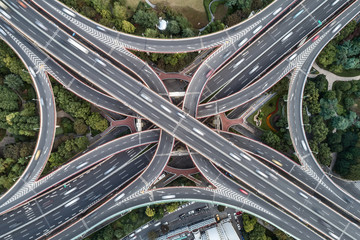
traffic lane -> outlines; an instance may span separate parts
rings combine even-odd
[[[104,167],[112,163],[106,164],[98,170],[94,171],[96,168],[89,172],[83,175],[84,179],[75,184],[75,182],[83,177],[77,178],[70,182],[71,188],[65,190],[62,186],[54,191],[50,192],[47,196],[52,195],[49,200],[53,200],[53,207],[47,211],[43,210],[43,216],[39,216],[37,222],[36,218],[25,224],[11,231],[11,235],[16,239],[20,239],[24,232],[20,233],[21,229],[27,226],[28,232],[32,236],[36,237],[57,227],[88,208],[111,192],[116,188],[134,176],[145,167],[154,153],[154,149],[149,151],[133,161],[133,164],[129,164],[126,166],[120,166],[111,172],[107,169],[112,166]],[[36,224],[35,226],[39,225],[44,215],[49,226],[35,229],[31,229],[30,223]],[[125,153],[120,153],[119,159],[124,157],[126,162],[130,157]],[[137,152],[143,151],[144,147],[140,147]],[[87,196],[83,197],[86,193],[90,193],[91,197]],[[91,191],[99,194],[94,197]],[[3,234],[3,225],[1,231],[2,236],[10,234]],[[56,196],[61,194],[62,198],[58,197]]]
[[[175,188],[163,189],[152,191],[152,193],[139,195],[137,197],[122,201],[121,203],[109,205],[103,208],[107,211],[103,212],[97,211],[92,213],[80,221],[78,221],[73,225],[57,235],[52,237],[51,239],[62,239],[75,238],[81,235],[85,236],[84,232],[88,230],[84,225],[93,227],[104,222],[107,222],[111,219],[115,219],[128,209],[131,209],[150,204],[156,204],[157,202],[170,201],[187,201],[200,200],[218,204],[225,204],[234,208],[244,210],[242,203],[237,202],[237,201],[226,196],[221,196],[217,193],[214,193],[206,189],[186,187],[181,189],[179,193],[179,188]],[[288,228],[295,232],[291,235],[300,237],[301,236],[306,235],[306,239],[321,239],[319,236],[309,230],[301,224],[297,226],[299,223],[271,206],[269,212],[279,212],[279,216],[284,215],[281,219],[273,214],[270,216],[266,215],[265,219],[273,224],[280,226],[281,221],[286,221]],[[248,212],[259,215],[260,214],[264,215],[263,208],[260,210],[249,205],[244,209]],[[166,198],[165,196],[176,196],[172,198]]]
[[[244,114],[255,104],[258,99],[259,98],[256,98],[234,109],[228,114],[226,114],[226,117],[229,119],[236,119],[243,115]]]
[[[19,34],[15,30],[12,34],[26,45],[30,49],[41,59],[51,68],[50,74],[64,85],[70,90],[81,97],[85,99],[93,99],[88,96],[95,96],[92,98],[97,100],[92,103],[103,108],[123,114],[134,116],[134,113],[130,109],[126,107],[121,103],[117,101],[113,98],[106,95],[88,86],[72,76],[50,58],[44,54],[41,50],[32,46],[23,36]]]
[[[251,183],[250,185],[270,196],[274,199],[281,202],[283,201],[282,198],[287,200],[288,202],[292,201],[294,202],[290,208],[292,212],[297,213],[301,207],[304,207],[304,202],[298,199],[300,190],[295,186],[291,184],[280,176],[276,175],[276,173],[271,173],[271,170],[264,166],[263,166],[256,162],[252,161],[251,166],[245,166],[246,162],[242,161],[242,164],[232,162],[231,163],[223,159],[217,162],[219,165],[235,176],[239,177],[241,179],[246,179],[246,181]],[[341,216],[334,212],[333,213],[333,217],[338,222],[342,221],[344,223],[349,222]],[[327,209],[327,207],[319,204],[316,199],[308,197],[314,206],[321,208],[324,207]],[[266,173],[271,176],[276,176],[271,178],[267,177],[265,178],[261,175],[256,173],[254,176],[255,171],[259,169],[262,173]],[[271,183],[267,182],[268,179],[275,178],[276,184]],[[277,195],[270,194],[277,190]],[[311,209],[306,210],[311,212]],[[288,198],[290,195],[290,199]]]
[[[198,81],[191,81],[187,89],[184,101],[183,109],[191,115],[194,116],[196,115],[196,111],[200,96],[203,91],[207,91],[207,85],[208,77],[211,77],[210,71],[216,69],[222,65],[225,57],[231,53],[238,50],[239,45],[245,40],[250,39],[262,28],[271,21],[266,19],[270,16],[274,17],[274,14],[269,14],[264,18],[258,18],[258,21],[254,21],[245,28],[239,34],[242,38],[237,39],[230,45],[221,47],[215,52],[209,56],[196,72],[194,78]],[[280,12],[284,7],[280,7],[272,13]],[[288,7],[287,4],[284,9]],[[262,22],[267,24],[261,24]],[[203,90],[204,86],[206,88]],[[252,31],[252,29],[256,29]],[[206,75],[210,74],[210,76]],[[219,57],[222,56],[222,58]]]
[[[153,143],[158,141],[159,137],[159,130],[151,130],[143,132],[125,136],[121,138],[115,140],[111,142],[98,147],[96,149],[86,153],[86,154],[80,156],[69,163],[63,166],[51,173],[49,175],[38,180],[38,182],[31,187],[27,189],[26,193],[17,193],[13,201],[2,205],[0,210],[3,212],[8,211],[12,208],[26,200],[35,196],[39,194],[48,189],[57,183],[65,180],[74,175],[80,171],[84,170],[85,167],[89,167],[95,164],[103,159],[108,157],[112,155],[117,152],[123,151],[130,148],[141,145]],[[113,149],[118,150],[114,152]]]
[[[239,185],[229,180],[208,162],[207,160],[196,153],[192,153],[191,155],[195,163],[199,168],[199,169],[206,177],[210,177],[212,183],[216,182],[225,185],[226,189],[230,189],[238,193]],[[316,224],[319,223],[326,222],[327,226],[330,226],[326,220],[321,219],[316,216],[310,215],[313,213],[306,212],[306,209],[298,206],[292,205],[297,211],[290,210],[294,216],[299,216],[303,222],[307,224],[309,221],[304,217],[300,217],[301,216],[310,216],[312,223],[311,224],[321,230],[326,234],[328,234],[327,230],[320,224]],[[289,210],[289,205],[292,203],[287,202],[284,198],[279,195],[281,194],[275,194],[275,198],[271,199],[280,205],[281,205],[280,201],[281,202],[289,203],[282,207]],[[255,189],[257,189],[257,194],[266,196],[270,196],[264,193],[261,188],[255,186]],[[320,213],[316,206],[312,206],[312,203],[309,201],[310,204],[316,213]],[[248,181],[248,176],[244,176],[246,177],[241,179],[247,179]],[[241,187],[242,190],[247,188]],[[247,190],[249,194],[253,194]],[[262,187],[262,184],[258,185]],[[233,195],[231,198],[235,198]],[[254,182],[253,180],[249,182]],[[280,200],[276,198],[277,196]],[[325,212],[329,215],[330,217],[329,213]],[[262,204],[259,206],[263,206]],[[336,231],[332,231],[333,233]],[[243,193],[240,194],[244,195]],[[315,226],[314,224],[315,221]],[[337,232],[340,233],[342,232]]]
[[[144,92],[144,89],[143,90]]]
[[[237,106],[236,103],[237,102],[240,104],[247,100],[237,101],[235,100],[240,98],[243,98],[242,94],[247,93],[254,94],[254,92],[258,92],[259,91],[254,91],[253,86],[257,84],[259,82],[263,82],[262,86],[263,87],[259,88],[260,92],[264,91],[265,90],[273,85],[273,82],[270,82],[270,84],[266,83],[265,78],[269,77],[269,74],[262,78],[258,81],[241,91],[241,95],[240,93],[234,94],[221,100],[212,102],[205,104],[199,106],[198,115],[200,117],[210,116],[219,112],[223,112]],[[309,46],[313,42],[308,41],[308,43],[302,46],[297,52],[301,52],[301,50]],[[270,78],[274,78],[274,70],[271,75]],[[283,75],[292,69],[290,68],[281,75]],[[253,99],[250,97],[246,99],[248,100]],[[216,108],[215,110],[211,107],[215,106]],[[275,74],[279,74],[279,71],[277,71]],[[283,64],[285,62],[283,62],[279,65]],[[276,68],[279,69],[280,66]],[[325,30],[327,30],[326,27]],[[355,10],[355,5],[354,8]]]
[[[150,183],[156,180],[157,176],[162,172],[170,156],[170,153],[172,149],[174,139],[168,134],[162,132],[159,144],[153,159],[150,161],[150,165],[148,165],[144,171],[138,179],[137,179],[121,192],[121,195],[127,195],[127,196],[139,191],[140,189],[144,187],[144,182]],[[95,220],[98,215],[94,214],[90,214]],[[97,211],[104,211],[101,206]],[[66,233],[64,237],[69,237]],[[151,173],[147,175],[145,173]],[[118,195],[115,200],[117,199]]]
[[[309,186],[309,187],[314,188],[318,185],[318,181],[305,173],[304,172],[300,165],[295,162],[279,152],[263,144],[252,139],[246,138],[246,137],[225,132],[221,132],[220,134],[230,141],[234,143],[239,147],[245,150],[250,152],[255,155],[264,159],[273,165],[277,169],[282,170],[287,173]]]
[[[44,74],[40,74],[40,76],[33,76],[32,80],[34,82],[38,100],[38,104],[40,111],[40,129],[37,141],[37,145],[34,151],[34,156],[37,151],[40,150],[40,154],[37,160],[31,159],[26,168],[17,181],[6,193],[1,196],[1,204],[11,200],[12,196],[22,189],[26,183],[35,181],[40,174],[47,161],[48,153],[53,141],[55,129],[55,105],[50,85],[48,80]],[[30,67],[36,71],[34,64],[27,54],[26,54],[28,50],[33,50],[32,46],[28,49],[19,45],[23,44],[27,47],[28,42],[18,42],[9,35],[14,31],[10,32],[11,28],[1,19],[2,27],[7,26],[4,30],[8,34],[2,38],[20,55],[25,65]]]
[[[290,95],[289,93],[290,98],[290,102],[294,102],[293,97],[295,93],[296,93],[296,98],[300,103],[296,108],[293,112],[294,114],[289,116],[296,122],[300,124],[295,126],[295,127],[290,129],[294,129],[300,133],[296,136],[302,136],[302,140],[306,141],[306,137],[304,135],[303,127],[301,126],[302,122],[301,114],[301,106],[300,108],[302,97],[302,85],[303,81],[306,81],[306,75],[303,76],[302,72],[298,74],[297,78],[304,80],[295,81],[296,85],[295,88],[291,88],[290,90],[296,91]],[[348,8],[341,16],[337,18],[336,24],[331,24],[333,29],[331,35],[336,35],[335,29],[340,30],[336,26],[342,22],[344,27],[347,22],[353,18],[354,14],[351,12],[357,13],[360,4],[357,2],[353,4],[352,8]],[[316,161],[312,155],[306,155],[309,160],[308,162],[313,163],[315,171],[318,171],[322,175],[323,173],[319,166],[318,166]],[[313,59],[314,59],[321,49],[326,43],[318,46],[317,51],[312,51]],[[309,70],[313,62],[309,60],[304,63],[303,68]],[[302,152],[303,157],[306,153],[305,149],[302,146],[301,148],[297,148],[297,150]],[[345,195],[341,190],[336,187],[335,186],[334,191],[337,190],[341,194]],[[332,185],[334,184],[327,178],[325,178],[325,181]],[[344,195],[344,199],[349,201],[348,197]],[[329,41],[330,37],[325,40]],[[300,113],[296,118],[297,113]]]
[[[197,110],[197,117],[201,118],[214,115],[232,109],[241,105],[260,96],[263,92],[267,90],[277,83],[280,78],[285,75],[295,67],[290,63],[288,61],[284,61],[277,66],[271,73],[266,75],[240,91],[227,97],[214,101],[203,104],[200,104]]]
[[[155,182],[158,177],[163,171],[171,155],[171,152],[173,148],[174,142],[175,139],[170,135],[162,130],[157,150],[155,155],[151,162],[142,174],[141,177],[143,179],[149,184]],[[132,190],[135,191],[134,187]]]
[[[76,14],[76,20],[97,31],[97,34],[104,33],[118,39],[125,44],[135,49],[151,51],[172,52],[193,51],[210,47],[211,46],[220,44],[221,40],[226,40],[230,34],[230,36],[239,32],[237,31],[250,21],[255,21],[254,17],[271,19],[273,16],[271,13],[280,8],[284,8],[296,2],[292,0],[286,0],[288,1],[275,2],[261,11],[261,12],[245,22],[241,23],[235,27],[230,28],[220,32],[209,35],[199,37],[184,39],[174,39],[170,40],[158,39],[152,39],[135,36],[114,31],[98,24],[80,15]],[[62,9],[65,6],[55,0],[50,2],[41,0],[34,1],[52,14],[56,14],[56,10]],[[225,38],[224,35],[228,35]]]
[[[216,95],[215,99],[219,99],[239,90],[253,79],[257,75],[265,70],[277,56],[276,53],[282,53],[278,55],[283,55],[285,49],[290,50],[289,46],[294,42],[298,42],[305,36],[305,33],[309,32],[318,27],[317,19],[325,20],[331,13],[325,14],[321,7],[322,5],[326,6],[329,4],[325,2],[320,3],[313,1],[305,1],[304,6],[302,4],[299,6],[285,18],[280,21],[278,25],[262,36],[260,40],[251,45],[245,52],[234,60],[234,61],[245,59],[245,62],[233,66],[238,66],[242,73],[248,66],[250,73],[252,73],[251,79],[241,81],[246,83],[240,86],[237,84],[236,80],[232,82],[224,88]],[[223,81],[213,82],[206,88],[212,90],[202,97],[203,100],[205,98],[210,94],[231,78],[231,72],[237,70],[229,64],[223,72],[228,75],[223,77]],[[298,14],[299,9],[305,9],[316,9],[311,11],[311,18],[308,14],[306,18],[297,17],[296,19],[293,18]],[[272,43],[272,48],[266,49],[268,42],[272,40],[277,44]],[[257,61],[253,66],[248,64],[249,60],[255,61],[256,59],[261,61]],[[264,57],[262,55],[268,51],[268,55]],[[295,26],[290,22],[294,22],[298,21]],[[280,49],[276,49],[276,45],[280,45]],[[301,22],[302,26],[296,28]],[[285,37],[289,38],[284,41]],[[263,40],[267,38],[267,42]],[[263,51],[263,47],[267,50]],[[335,7],[331,8],[335,10]],[[287,33],[280,33],[285,32]]]
[[[129,52],[124,50],[120,44],[117,40],[99,33],[102,31],[92,29],[83,24],[76,20],[73,22],[71,21],[72,17],[68,18],[65,17],[63,12],[58,9],[51,12],[57,20],[61,19],[63,25],[75,32],[79,35],[84,37],[88,42],[94,45],[102,51],[110,56],[120,64],[130,70],[135,74],[141,78],[147,86],[164,96],[168,94],[164,85],[157,75],[151,69],[149,66]],[[36,12],[31,6],[28,10],[30,12]],[[42,4],[44,5],[48,3],[47,2]],[[106,64],[110,64],[108,61]],[[49,22],[48,24],[53,24]]]
[[[308,32],[318,27],[318,22],[314,19],[319,19],[323,20],[330,15],[325,15],[320,5],[325,4],[327,7],[326,2],[320,3],[312,1],[299,6],[285,18],[281,20],[279,24],[268,32],[258,41],[249,47],[248,50],[234,60],[235,61],[239,59],[238,63],[234,65],[230,64],[224,69],[224,74],[228,75],[223,77],[223,81],[214,78],[215,81],[210,81],[207,89],[211,90],[201,98],[205,98],[218,88],[232,77],[230,73],[236,70],[236,68],[242,69],[241,72],[249,66],[250,73],[253,71],[251,78],[246,81],[240,86],[232,81],[232,84],[228,85],[218,93],[215,99],[222,98],[241,89],[241,87],[245,86],[255,77],[255,73],[264,71],[265,67],[272,65],[265,59],[269,59],[271,63],[277,57],[276,53],[284,53],[283,48],[290,49],[291,42],[299,42],[305,35],[304,33]],[[299,9],[305,9],[317,9],[316,11],[312,10],[314,17],[301,18],[293,19],[299,13]],[[272,40],[278,41],[277,45],[283,46],[280,52],[271,48],[266,50],[267,43]],[[264,64],[257,63],[252,66],[248,64],[248,59],[255,59],[253,58],[263,60]],[[299,19],[301,20],[296,24],[299,24],[306,19],[309,22],[299,27],[297,27],[290,23],[297,21]],[[269,51],[272,50],[266,58],[260,58],[261,54]],[[288,32],[285,34],[281,34],[281,32]],[[285,37],[289,38],[284,42]],[[266,48],[265,52],[261,49]],[[243,63],[239,62],[244,59]],[[292,40],[292,38],[296,38],[296,40]],[[267,42],[263,40],[267,38]],[[267,33],[270,36],[266,36]],[[290,37],[289,34],[293,34]],[[312,3],[312,7],[310,3]],[[321,13],[323,13],[321,17]],[[253,69],[257,68],[257,70]]]

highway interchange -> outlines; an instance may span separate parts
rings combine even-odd
[[[56,1],[34,0],[24,8],[15,1],[2,1],[8,6],[7,15],[2,16],[0,25],[2,37],[22,58],[34,80],[39,99],[41,122],[37,148],[42,150],[39,160],[32,160],[20,179],[0,200],[0,239],[33,239],[51,237],[55,239],[81,238],[98,225],[116,218],[134,208],[164,201],[194,200],[220,203],[249,212],[266,220],[298,239],[360,239],[359,223],[360,215],[359,201],[353,198],[337,186],[322,172],[308,146],[304,148],[300,142],[307,142],[302,122],[302,96],[307,74],[315,58],[330,39],[360,11],[360,1],[276,1],[250,19],[236,26],[217,33],[196,38],[173,40],[147,39],[114,32],[76,14]],[[68,89],[98,106],[120,114],[145,118],[160,128],[132,134],[103,144],[78,157],[44,178],[37,180],[45,164],[53,142],[55,127],[55,105],[45,72],[49,73]],[[289,127],[294,146],[302,165],[298,165],[271,148],[252,140],[211,129],[197,119],[233,109],[262,94],[290,71],[294,71],[289,90],[288,111]],[[198,69],[188,87],[181,110],[170,102],[166,88],[159,78],[149,66],[126,51],[124,47],[146,51],[161,52],[185,52],[213,47],[220,46]],[[170,156],[175,138],[186,144],[190,155],[200,171],[211,183],[207,188],[170,188],[150,190],[151,186],[162,172]],[[198,104],[221,87],[223,88],[209,103]],[[236,178],[230,179],[220,172],[219,167],[230,173]],[[273,158],[281,162],[282,167],[271,164]],[[306,37],[307,41],[299,46],[299,42]],[[247,195],[240,192],[239,188],[247,190]],[[95,88],[85,83],[84,79],[93,84]],[[311,40],[316,35],[321,36],[315,41]],[[76,32],[75,38],[71,37],[71,32]],[[71,71],[76,73],[77,77],[71,76]],[[212,77],[208,79],[209,70]]]

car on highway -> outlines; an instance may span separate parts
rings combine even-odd
[[[184,213],[183,213],[179,215],[180,220],[181,219],[185,218],[186,214]]]
[[[219,214],[216,214],[215,217],[216,222],[220,222],[220,219]]]
[[[188,212],[188,215],[192,215],[196,212],[193,210],[192,210]]]
[[[42,29],[46,31],[49,29],[43,24],[43,23],[36,19],[35,22],[36,26],[37,25]]]
[[[231,53],[229,50],[223,57],[223,59],[227,58]]]
[[[312,40],[312,42],[314,42],[321,36],[319,35],[315,36]]]
[[[34,160],[38,160],[39,156],[40,156],[41,150],[37,150]]]
[[[206,75],[206,78],[209,78],[214,71],[212,68]]]
[[[308,199],[308,196],[303,193],[304,192],[299,192],[299,195],[306,199]]]
[[[282,163],[281,163],[278,161],[274,159],[272,159],[272,163],[273,162],[277,165],[281,167],[283,166]]]
[[[23,8],[27,8],[27,4],[26,6],[25,3],[21,0],[17,0],[18,4],[22,6]]]
[[[269,177],[267,175],[258,169],[255,170],[256,172],[257,173],[261,176],[267,179]]]
[[[248,192],[243,189],[240,188],[240,192],[246,195],[248,195]]]
[[[238,47],[240,47],[246,43],[248,39],[246,38],[242,40],[238,45]]]

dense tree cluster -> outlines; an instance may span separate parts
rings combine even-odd
[[[99,113],[91,111],[91,107],[90,103],[86,102],[59,85],[55,85],[53,88],[53,92],[54,94],[57,107],[63,110],[68,113],[72,116],[77,119],[82,119],[80,120],[76,120],[76,124],[73,125],[75,132],[80,133],[85,133],[84,128],[84,122],[93,129],[102,132],[108,127],[108,123],[106,119],[102,117]],[[80,129],[77,128],[80,127]]]
[[[313,79],[309,79],[305,87],[304,100],[303,120],[310,147],[316,157],[321,164],[329,166],[332,160],[331,153],[337,153],[335,170],[344,177],[352,179],[360,179],[360,149],[357,145],[360,132],[360,119],[357,113],[360,112],[359,106],[356,104],[360,96],[360,81],[335,82],[333,86],[333,90],[327,90],[326,79],[324,75],[319,75]]]
[[[338,36],[333,39],[323,50],[319,55],[317,62],[327,69],[336,73],[340,73],[346,70],[356,69],[360,69],[359,54],[360,56],[360,38],[353,34],[356,29],[360,29],[360,25],[356,25],[356,21],[352,21],[340,32]]]
[[[184,53],[166,54],[156,53],[152,53],[148,54],[144,52],[134,52],[136,55],[145,61],[150,61],[156,64],[158,68],[163,69],[167,72],[174,72],[179,71],[186,67],[198,54],[197,52]]]
[[[229,26],[229,27],[234,25],[240,22],[248,17],[252,11],[256,11],[261,9],[268,5],[268,4],[272,2],[272,0],[225,0],[225,4],[228,8],[229,9],[227,17],[225,19],[225,24]]]
[[[88,139],[84,136],[83,136],[75,138],[69,137],[65,138],[68,139],[62,143],[58,146],[57,151],[51,153],[46,166],[42,174],[43,176],[49,173],[52,169],[57,167],[60,166],[65,163],[76,154],[80,152],[85,150],[89,144],[89,143]]]
[[[174,203],[157,204],[141,208],[135,209],[130,212],[112,223],[101,229],[87,238],[85,239],[92,240],[102,240],[107,239],[111,240],[115,238],[120,239],[126,235],[132,232],[139,227],[151,220],[154,219],[158,220],[162,218],[165,212],[165,208],[169,212],[173,212],[178,208],[181,203],[177,202],[172,202]],[[159,234],[153,231],[148,234],[149,239],[155,239]]]

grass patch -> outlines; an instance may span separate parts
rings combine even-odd
[[[222,20],[226,15],[228,10],[227,7],[223,4],[225,4],[225,0],[220,0],[222,1],[214,2],[211,6],[211,10],[214,15],[215,19],[220,20]]]
[[[276,109],[276,103],[280,96],[276,95],[270,99],[261,109],[262,113],[263,111],[264,116],[262,119],[262,124],[258,128],[267,131],[265,130],[270,130],[266,123],[266,117]],[[253,120],[255,115],[256,115],[259,110],[258,110],[252,114],[247,120],[247,121],[255,126],[256,126],[255,121]]]
[[[336,73],[332,71],[330,71],[330,67],[325,67],[317,61],[316,62],[320,68],[321,68],[333,73],[334,74],[338,76],[345,77],[355,77],[360,75],[360,69],[343,70],[342,72],[338,73]]]
[[[209,22],[211,21],[211,14],[209,10],[209,5],[212,0],[204,0],[203,2],[203,6],[204,6],[207,17]]]
[[[173,9],[185,16],[193,26],[195,28],[199,28],[197,29],[204,27],[208,22],[207,14],[204,10],[203,0],[150,0],[150,2],[156,5],[156,4],[161,3],[167,6],[169,6]]]
[[[359,76],[360,74],[360,69],[350,69],[352,70],[348,70],[338,73],[333,73],[335,74],[342,77],[352,77]]]
[[[141,0],[127,0],[126,3],[127,6],[133,9],[136,9],[137,5],[138,7],[139,2],[143,1]]]

